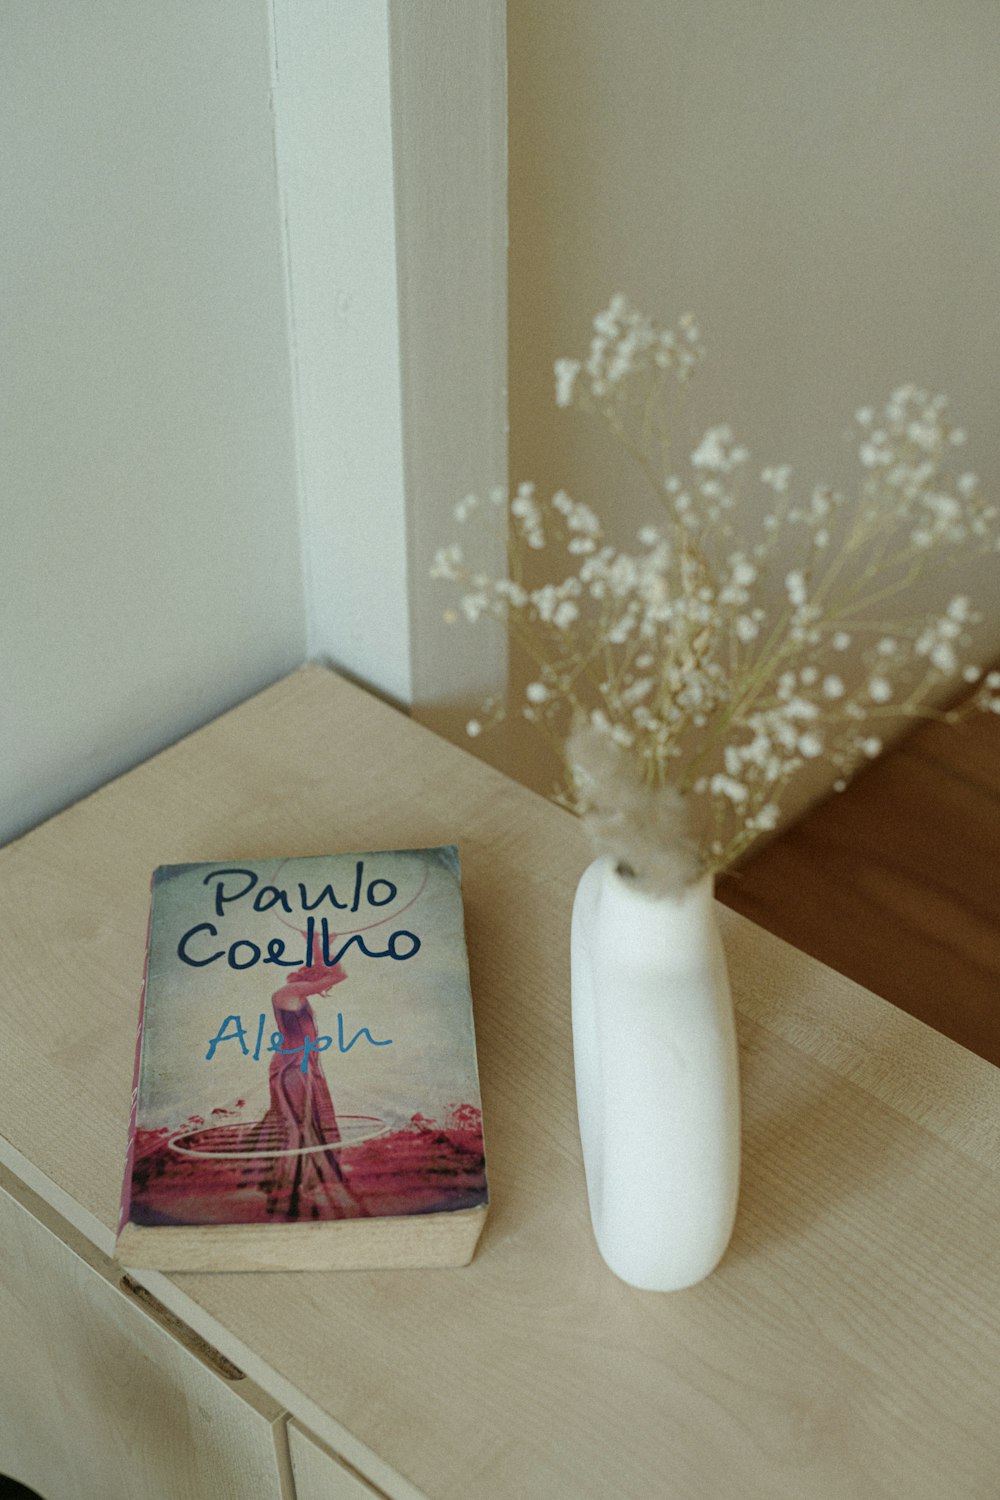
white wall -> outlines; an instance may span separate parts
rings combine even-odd
[[[304,518],[309,651],[431,719],[450,704],[469,704],[503,677],[506,643],[443,627],[445,593],[428,578],[433,552],[451,538],[454,503],[471,490],[484,492],[506,479],[506,71],[503,0],[276,0],[277,130],[280,176],[286,214]],[[505,564],[505,538],[494,535],[491,565]]]
[[[171,0],[136,4],[129,0],[0,0],[0,96],[4,117],[2,286],[6,350],[0,608],[0,841],[18,833],[309,657],[323,659],[432,720],[440,709],[467,717],[469,696],[502,679],[506,646],[442,628],[443,596],[427,574],[434,549],[449,539],[453,504],[468,490],[503,482],[506,456],[506,169],[504,7],[496,0]]]
[[[5,361],[0,563],[0,837],[11,836],[312,654],[326,658],[429,716],[501,669],[497,655],[437,630],[437,598],[423,576],[428,553],[449,537],[453,497],[503,478],[503,3],[486,0],[172,0],[141,6],[122,0],[0,0]],[[620,474],[583,424],[551,407],[551,361],[586,345],[590,315],[618,287],[663,317],[693,306],[711,347],[700,412],[736,422],[760,460],[787,459],[811,476],[841,478],[842,436],[854,408],[907,377],[950,392],[970,435],[968,461],[996,491],[1000,461],[993,414],[998,377],[1000,174],[994,82],[1000,68],[1000,19],[974,0],[804,6],[787,0],[695,7],[649,0],[510,0],[511,474],[624,505]],[[964,581],[987,605],[982,654],[1000,650],[1000,599],[993,571]],[[550,774],[527,749],[475,746],[545,788]],[[373,346],[381,276],[396,306]],[[381,93],[378,130],[363,128],[375,76]],[[355,114],[332,95],[335,78],[352,80]],[[360,47],[375,72],[361,83]]]
[[[510,144],[510,370],[511,482],[531,477],[548,493],[559,486],[628,520],[632,480],[584,418],[552,408],[552,360],[587,350],[591,317],[617,289],[666,322],[690,308],[697,312],[710,357],[692,406],[702,422],[732,421],[761,464],[788,460],[808,480],[846,481],[848,451],[842,440],[857,406],[879,400],[906,379],[949,394],[970,439],[961,459],[1000,494],[1000,431],[995,421],[1000,375],[1000,260],[1000,107],[1000,10],[973,0],[851,0],[835,5],[786,0],[684,4],[677,0],[510,0],[508,7]],[[983,656],[1000,653],[1000,593],[995,562],[940,587],[973,589],[988,613],[979,639]]]
[[[6,0],[0,7],[0,90],[4,235],[0,258],[4,332],[0,670],[0,837],[11,836],[291,668],[304,656],[304,620],[292,435],[284,276],[273,145],[269,8],[264,0],[171,0],[153,5],[122,0]]]

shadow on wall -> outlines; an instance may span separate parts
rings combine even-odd
[[[33,1490],[6,1476],[0,1475],[0,1500],[42,1500],[37,1491]]]

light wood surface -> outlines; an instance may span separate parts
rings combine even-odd
[[[720,1268],[703,1286],[676,1295],[641,1294],[614,1280],[590,1237],[574,1112],[566,941],[573,888],[590,855],[574,819],[323,670],[305,669],[0,853],[4,961],[0,968],[0,1153],[110,1248],[123,1158],[150,870],[162,862],[448,843],[461,845],[492,1207],[476,1259],[465,1270],[138,1276],[368,1480],[399,1500],[606,1500],[696,1500],[942,1500],[995,1500],[1000,1455],[995,1397],[1000,1377],[1000,1071],[735,914],[719,908],[737,1002],[744,1090],[745,1170],[734,1242]]]
[[[288,1442],[295,1487],[295,1500],[383,1500],[382,1493],[373,1489],[361,1476],[347,1468],[295,1423],[291,1422],[288,1429]]]
[[[238,1500],[287,1500],[288,1461],[282,1408],[231,1366],[227,1372],[169,1319],[167,1327],[121,1286],[121,1271],[69,1230],[0,1166],[0,1324],[4,1357],[0,1361],[0,1473],[15,1477],[49,1500]]]

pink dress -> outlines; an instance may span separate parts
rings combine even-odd
[[[342,1139],[319,1051],[310,1051],[306,1068],[302,1069],[302,1046],[307,1037],[314,1040],[319,1034],[308,996],[324,993],[347,977],[340,964],[332,966],[314,965],[293,972],[284,986],[271,997],[276,1027],[282,1036],[282,1051],[273,1052],[269,1067],[270,1106],[258,1129],[258,1148],[273,1153],[260,1183],[267,1195],[267,1213],[272,1218],[294,1221],[305,1219],[358,1217],[364,1213],[345,1181],[337,1149],[333,1149]]]

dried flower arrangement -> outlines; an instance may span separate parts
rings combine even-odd
[[[945,399],[908,385],[892,393],[882,412],[858,410],[860,485],[851,501],[830,486],[797,495],[788,465],[768,466],[759,476],[769,503],[756,539],[740,535],[740,504],[750,454],[727,426],[712,426],[681,465],[675,461],[673,437],[678,402],[704,356],[699,333],[691,316],[664,330],[617,295],[597,318],[587,359],[556,361],[556,405],[578,407],[601,417],[644,474],[658,507],[630,552],[609,543],[598,514],[561,491],[541,502],[530,484],[459,502],[455,519],[464,524],[490,505],[510,507],[509,575],[494,579],[475,569],[458,543],[437,552],[432,575],[460,588],[447,620],[500,618],[535,666],[519,712],[554,743],[567,773],[557,798],[586,817],[596,842],[655,891],[670,891],[733,865],[760,835],[776,828],[785,787],[811,762],[826,756],[841,790],[856,769],[882,751],[879,722],[931,715],[953,721],[978,708],[1000,713],[1000,676],[964,659],[976,613],[965,594],[955,594],[935,615],[898,616],[897,607],[922,576],[977,553],[1000,550],[997,507],[984,501],[973,473],[950,474],[947,462],[965,435],[950,423]],[[948,684],[969,684],[969,697],[955,710],[936,709]],[[466,729],[474,737],[504,714],[504,706],[493,701]],[[547,582],[536,579],[538,554],[546,552]],[[760,587],[776,569],[781,583],[768,591]]]

